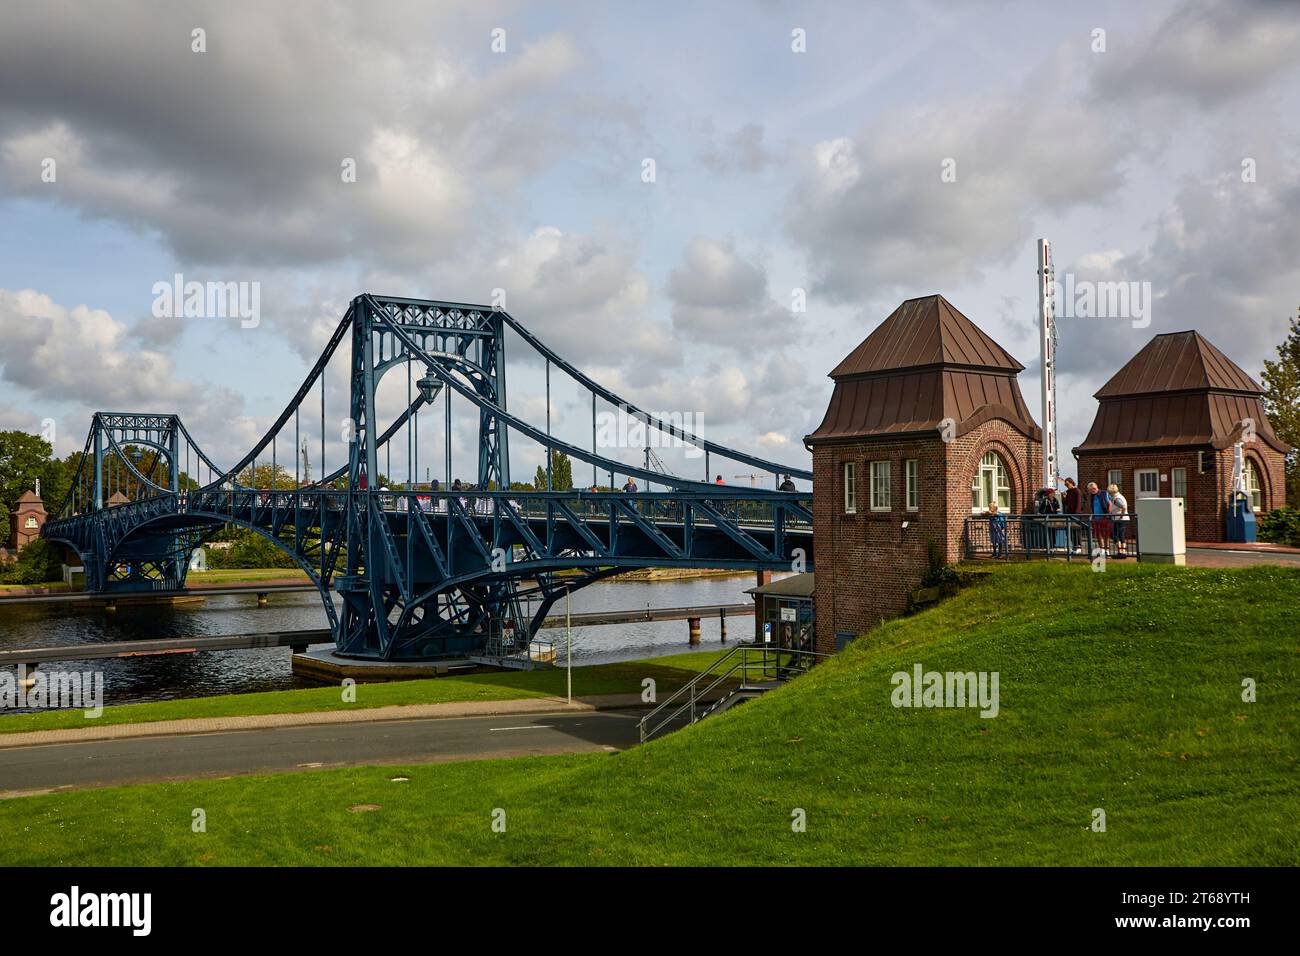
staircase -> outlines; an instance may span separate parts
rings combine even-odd
[[[667,698],[641,720],[639,726],[642,744],[663,731],[689,725],[778,687],[808,670],[826,656],[815,652],[774,647],[770,644],[742,643],[718,659],[708,668]]]

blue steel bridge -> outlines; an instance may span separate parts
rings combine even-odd
[[[526,647],[563,593],[633,568],[783,569],[812,566],[811,493],[779,491],[781,475],[811,480],[811,473],[718,445],[623,400],[554,353],[507,312],[489,307],[364,294],[354,299],[310,373],[270,429],[244,458],[226,469],[212,462],[175,414],[95,413],[71,492],[42,535],[77,550],[85,566],[87,590],[106,593],[182,589],[192,552],[228,524],[249,529],[281,547],[317,586],[340,655],[391,660],[505,654],[502,648]],[[446,479],[451,477],[452,398],[478,409],[478,463],[474,491],[417,487],[420,410],[442,430]],[[659,444],[684,443],[703,459],[699,479],[672,474],[645,453],[643,467],[607,457],[596,444],[597,404],[614,407],[655,433]],[[310,483],[300,469],[300,452],[317,447],[325,461],[327,370],[334,355],[349,363],[350,411],[346,432],[347,463]],[[546,422],[532,424],[508,410],[504,335],[508,327],[545,364]],[[592,448],[573,445],[552,435],[550,417],[552,372],[563,374],[592,396]],[[542,446],[546,460],[546,491],[510,490],[510,436]],[[592,467],[592,487],[618,488],[628,475],[648,490],[631,493],[554,487],[555,451],[570,457],[576,483],[583,463]],[[386,422],[376,410],[379,381],[395,370],[406,378],[405,408]],[[408,463],[408,481],[390,491],[376,486],[395,444]],[[712,474],[733,475],[735,463],[771,478],[772,488],[711,484]]]

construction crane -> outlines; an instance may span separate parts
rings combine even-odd
[[[666,476],[670,474],[662,461],[655,451],[647,445],[644,449],[644,469],[655,471]]]

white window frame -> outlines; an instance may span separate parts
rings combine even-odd
[[[1134,480],[1133,485],[1134,499],[1160,496],[1160,490],[1159,469],[1153,469],[1145,468],[1143,469],[1135,469],[1133,475]],[[1149,492],[1144,492],[1142,488],[1142,477],[1146,475],[1154,475],[1154,488]]]
[[[1262,486],[1259,480],[1258,470],[1251,458],[1247,457],[1244,459],[1243,474],[1243,479],[1247,493],[1250,497],[1252,512],[1261,513],[1263,503]]]
[[[1102,490],[1109,490],[1109,485],[1114,484],[1122,490],[1123,478],[1123,469],[1109,469],[1107,473],[1107,478],[1106,485]]]
[[[905,464],[905,507],[907,511],[919,511],[919,459],[906,459]]]
[[[1010,480],[1005,463],[1002,458],[996,451],[990,450],[983,455],[976,469],[972,482],[972,513],[983,513],[987,511],[991,499],[985,493],[985,477],[987,472],[992,472],[992,480],[990,486],[999,504],[1000,511],[1010,514],[1013,502]],[[1002,499],[1005,491],[1005,501]]]
[[[1171,468],[1171,496],[1182,499],[1186,505],[1187,493],[1187,477],[1188,469],[1184,467]]]
[[[888,460],[879,460],[870,462],[870,510],[874,512],[886,512],[891,510],[891,498],[892,462]],[[881,480],[883,471],[883,483]]]
[[[844,513],[849,514],[856,514],[856,474],[855,461],[844,461],[842,465],[842,472],[844,496]]]

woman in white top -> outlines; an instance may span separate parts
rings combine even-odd
[[[1116,484],[1110,484],[1107,489],[1111,500],[1110,512],[1114,523],[1114,538],[1118,557],[1126,557],[1126,536],[1129,518],[1127,501]]]

